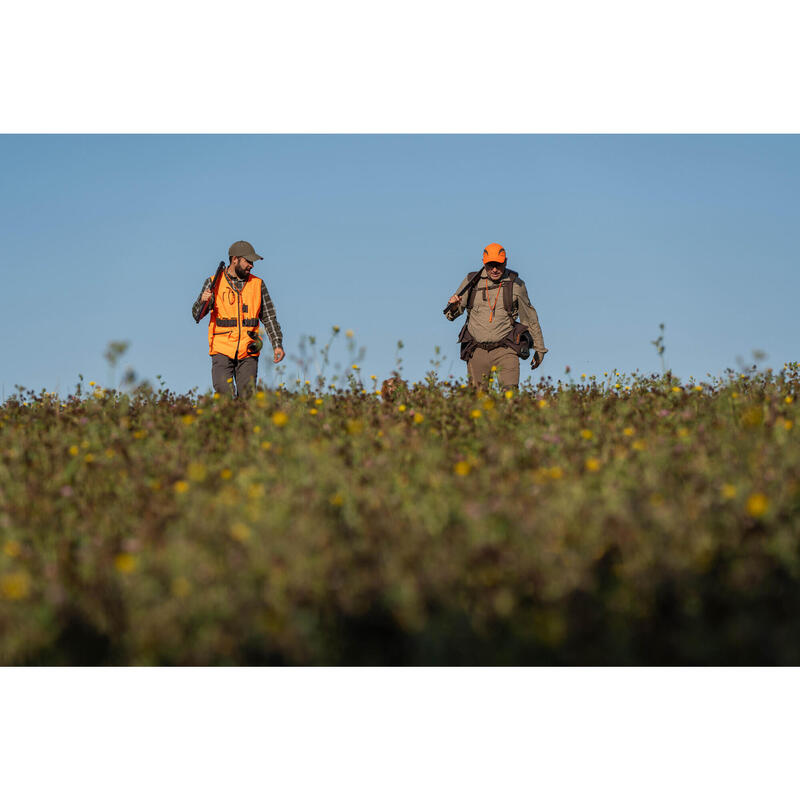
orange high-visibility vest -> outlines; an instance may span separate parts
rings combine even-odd
[[[222,354],[232,358],[242,359],[248,356],[247,347],[252,340],[247,331],[258,332],[262,292],[261,279],[250,274],[241,291],[237,293],[227,278],[227,274],[223,273],[218,283],[210,316],[208,331],[210,355]]]

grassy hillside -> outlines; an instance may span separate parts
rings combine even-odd
[[[780,373],[731,374],[711,383],[679,385],[675,378],[615,375],[569,383],[540,382],[518,393],[482,392],[431,380],[384,400],[354,380],[347,390],[262,390],[248,402],[143,389],[127,396],[93,387],[66,398],[23,392],[0,405],[0,664],[800,664],[800,450],[797,445],[798,364],[790,364]]]

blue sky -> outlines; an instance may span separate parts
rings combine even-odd
[[[271,384],[303,377],[294,361],[302,335],[324,342],[334,324],[353,331],[355,343],[366,348],[361,374],[387,377],[395,367],[396,341],[403,340],[403,374],[414,381],[426,375],[437,344],[443,352],[442,374],[465,374],[455,339],[462,321],[448,323],[440,311],[467,271],[478,266],[484,245],[495,240],[507,247],[510,264],[526,282],[550,351],[539,372],[561,378],[568,364],[574,374],[659,369],[660,362],[651,343],[664,321],[667,365],[685,379],[720,373],[757,349],[767,352],[769,367],[797,358],[798,236],[800,229],[800,137],[718,135],[526,135],[251,135],[0,136],[0,236],[7,311],[0,324],[6,344],[2,380],[5,397],[18,385],[71,392],[80,373],[105,385],[110,374],[102,354],[110,340],[131,341],[122,363],[152,381],[158,373],[175,391],[211,387],[205,322],[195,325],[189,310],[202,284],[236,239],[249,239],[264,258],[253,271],[267,281],[284,334],[286,374],[278,378],[269,358],[262,357],[258,376]],[[331,358],[345,367],[354,361],[341,334]]]

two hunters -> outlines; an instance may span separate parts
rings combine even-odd
[[[537,313],[530,300],[525,284],[516,272],[508,268],[506,251],[500,244],[491,243],[483,251],[483,268],[466,276],[444,310],[447,319],[453,321],[466,311],[467,319],[459,334],[460,356],[466,363],[472,387],[480,388],[495,371],[503,388],[518,388],[520,373],[520,360],[531,358],[531,368],[536,370],[549,350],[545,347]],[[264,281],[251,273],[255,261],[263,259],[248,241],[236,241],[229,249],[229,264],[221,262],[215,275],[207,278],[192,309],[193,317],[198,324],[210,310],[208,337],[214,390],[220,394],[246,396],[255,389],[262,339],[259,333],[259,322],[263,323],[273,348],[273,363],[279,363],[284,357],[282,335],[273,304]]]
[[[237,241],[229,247],[229,262],[227,266],[222,261],[215,274],[206,279],[199,295],[192,308],[192,314],[197,324],[210,311],[208,331],[209,352],[212,363],[212,382],[215,392],[235,396],[247,396],[255,389],[257,376],[258,360],[263,342],[259,329],[259,321],[263,324],[272,344],[274,364],[280,362],[286,356],[282,346],[282,334],[273,304],[264,281],[251,273],[255,261],[263,259],[248,241]]]
[[[520,359],[531,357],[531,368],[535,369],[541,364],[546,352],[537,313],[530,300],[524,283],[516,272],[508,268],[506,250],[499,243],[492,243],[485,248],[483,254],[483,268],[466,276],[444,310],[447,319],[453,321],[467,310],[467,320],[460,332],[458,339],[461,346],[460,358],[466,362],[471,385],[477,388],[485,383],[494,369],[503,388],[518,388],[520,373]]]

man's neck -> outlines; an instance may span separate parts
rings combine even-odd
[[[238,276],[235,268],[230,265],[226,268],[226,273],[229,278],[239,280],[244,280]]]

